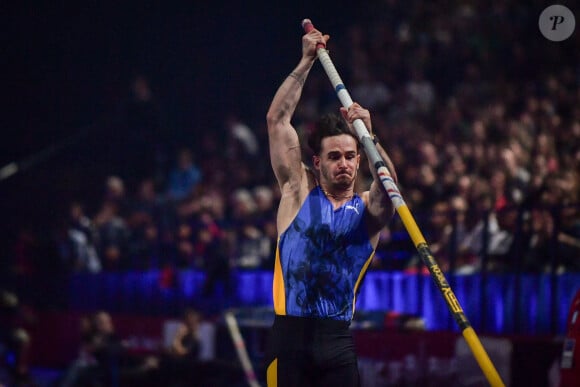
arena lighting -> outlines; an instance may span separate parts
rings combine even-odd
[[[0,181],[4,180],[10,177],[18,172],[19,168],[17,163],[15,162],[10,162],[10,163],[6,165],[0,169]]]
[[[61,151],[76,143],[90,133],[95,127],[95,125],[89,125],[80,129],[75,133],[50,144],[39,151],[36,152],[25,157],[18,161],[13,161],[0,168],[0,182],[9,178],[18,173],[24,172],[31,168],[41,164]]]

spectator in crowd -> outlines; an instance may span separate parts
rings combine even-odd
[[[126,184],[124,179],[120,177],[115,175],[111,175],[106,178],[105,183],[103,200],[104,204],[106,202],[113,203],[117,209],[120,216],[125,217],[127,213],[129,201]]]
[[[541,206],[531,209],[532,218],[530,222],[532,231],[529,241],[530,245],[525,256],[526,265],[533,270],[549,271],[555,269],[560,272],[580,270],[577,256],[580,244],[579,207],[577,199],[578,195],[578,180],[575,176],[575,171],[557,173],[549,176],[541,193]]]
[[[143,74],[137,74],[130,80],[128,97],[123,100],[119,112],[121,130],[114,134],[115,141],[111,145],[116,151],[115,157],[118,161],[116,168],[122,177],[133,184],[148,176],[153,176],[156,182],[162,183],[166,160],[168,156],[168,149],[171,141],[168,137],[170,131],[166,123],[165,114],[162,105],[155,95],[150,78]]]
[[[202,317],[200,313],[193,309],[186,309],[183,315],[183,321],[179,326],[171,343],[171,353],[181,358],[193,360],[197,360],[200,358],[201,348],[201,341],[199,327]]]
[[[27,329],[23,326],[21,319],[22,311],[22,306],[19,297],[16,293],[4,289],[0,289],[0,385],[19,387],[37,387],[38,385],[31,374],[30,363],[31,336]]]
[[[520,144],[518,142],[514,141],[511,145],[501,150],[501,163],[498,169],[499,170],[503,171],[505,181],[504,194],[508,197],[505,199],[517,204],[522,203],[529,192],[529,184],[531,177],[530,173],[524,162],[521,158],[525,156],[522,155],[523,151]],[[520,155],[518,158],[518,152]]]
[[[193,152],[187,148],[181,148],[177,151],[176,158],[176,164],[169,173],[167,185],[167,196],[169,200],[176,201],[184,200],[193,195],[195,189],[202,180],[202,175],[200,170],[195,163]]]
[[[137,223],[129,223],[129,234],[127,250],[129,268],[139,270],[149,270],[158,268],[164,263],[167,252],[163,250],[159,241],[159,231],[158,224],[149,219],[145,219],[141,222]],[[135,221],[135,218],[129,220]]]
[[[264,236],[261,263],[260,267],[266,269],[272,270],[274,265],[275,251],[277,240],[276,213],[275,202],[274,189],[268,186],[263,185],[254,187],[253,194],[256,205],[256,209],[255,224],[262,232]]]
[[[480,263],[477,259],[476,255],[465,249],[460,249],[459,246],[465,246],[464,240],[468,235],[468,205],[466,199],[460,195],[455,195],[449,198],[451,224],[451,228],[447,228],[447,233],[449,233],[448,242],[449,253],[454,255],[450,259],[450,268],[457,274],[472,274],[480,269]]]
[[[146,220],[150,220],[157,224],[162,224],[164,221],[163,206],[163,202],[158,193],[154,179],[150,178],[145,178],[138,183],[135,194],[129,201],[128,206],[129,218],[135,217],[136,218],[135,222],[141,222]]]
[[[527,248],[523,258],[523,270],[530,272],[549,272],[553,251],[553,246],[554,220],[548,208],[542,207],[531,208],[529,225],[530,229],[530,235]]]
[[[579,172],[571,171],[565,171],[561,176],[558,183],[566,193],[562,199],[561,203],[563,207],[560,213],[559,221],[560,223],[560,231],[556,237],[560,246],[558,253],[561,254],[560,264],[563,271],[580,272],[580,261],[579,257],[580,249],[580,206],[579,202],[580,196],[580,183]]]
[[[234,299],[231,267],[232,265],[230,257],[231,253],[231,241],[226,231],[222,229],[214,217],[213,213],[208,208],[200,213],[195,229],[197,236],[194,249],[201,262],[201,268],[205,273],[205,278],[202,290],[202,296],[209,299],[216,294],[216,288],[219,283],[223,284],[225,297],[233,301],[233,297]]]
[[[79,346],[77,356],[65,370],[58,383],[59,387],[90,386],[98,385],[97,370],[97,362],[94,355],[92,339],[93,339],[93,323],[90,317],[86,316],[82,316],[79,321]]]
[[[447,200],[440,200],[433,205],[430,214],[431,214],[428,226],[425,232],[426,238],[430,241],[429,244],[433,255],[439,263],[441,270],[448,271],[450,266],[450,239],[453,228],[450,205]],[[422,266],[422,262],[418,263]]]
[[[234,115],[232,114],[226,119],[226,125],[229,136],[227,146],[228,158],[236,160],[245,160],[243,159],[255,160],[259,154],[259,144],[258,139],[250,127],[244,123]]]
[[[102,265],[97,252],[98,234],[96,227],[92,221],[84,212],[83,205],[79,202],[72,202],[69,207],[69,216],[64,238],[60,245],[60,256],[63,261],[64,267],[73,272],[87,272],[96,273],[101,271]]]
[[[168,225],[168,217],[165,213],[165,209],[155,189],[155,184],[153,179],[149,178],[141,181],[137,188],[135,198],[129,202],[129,206],[127,218],[127,225],[129,229],[128,252],[131,267],[137,269],[147,269],[158,268],[162,265],[164,258],[169,252],[163,249],[161,241],[160,229],[167,229]]]
[[[231,198],[233,226],[235,230],[235,244],[236,266],[245,269],[255,269],[261,267],[264,261],[267,260],[271,251],[270,240],[265,234],[258,222],[258,207],[254,196],[250,190],[244,188],[240,188],[233,193]]]
[[[128,268],[128,258],[127,254],[128,250],[129,231],[126,221],[119,213],[119,203],[113,200],[107,200],[102,205],[99,211],[94,218],[94,222],[98,232],[98,247],[97,251],[102,262],[103,268],[109,271],[120,270],[124,270]]]
[[[187,308],[183,311],[183,316],[172,337],[168,355],[161,364],[161,381],[170,387],[203,386],[224,386],[235,385],[242,380],[242,373],[239,365],[215,357],[215,328],[214,323],[204,319],[202,313],[195,309]]]
[[[406,110],[408,114],[416,114],[423,115],[431,113],[435,102],[435,91],[432,83],[425,78],[424,71],[420,68],[414,66],[411,70],[410,78],[405,87],[406,99]]]
[[[101,310],[86,318],[82,318],[80,322],[80,346],[78,356],[64,374],[59,383],[60,387],[95,387],[119,385],[128,386],[146,386],[148,382],[157,372],[159,365],[159,359],[153,356],[140,359],[128,355],[128,346],[116,332],[112,317],[107,311]]]
[[[489,186],[484,186],[479,192],[475,191],[473,200],[477,203],[472,211],[476,215],[477,223],[467,233],[461,242],[458,247],[458,254],[463,255],[469,255],[474,254],[477,258],[477,264],[480,269],[499,271],[506,270],[499,257],[505,257],[512,246],[514,236],[515,214],[512,210],[513,202],[504,204],[500,207],[495,207],[495,198]],[[488,260],[488,267],[482,268],[481,263],[483,259]]]
[[[202,266],[202,261],[200,256],[196,255],[195,246],[194,244],[195,240],[194,230],[189,222],[184,220],[177,225],[175,236],[176,257],[175,264],[178,269],[195,268],[200,269]]]
[[[386,106],[391,98],[390,89],[378,78],[376,74],[369,70],[368,66],[364,66],[359,66],[354,69],[354,79],[353,79],[355,87],[352,91],[353,95],[359,95],[361,100],[360,103],[374,110],[377,110]]]

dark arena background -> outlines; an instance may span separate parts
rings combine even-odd
[[[275,220],[279,192],[269,161],[265,114],[279,84],[295,66],[301,55],[302,18],[310,18],[318,29],[331,36],[327,48],[353,98],[371,110],[375,133],[396,164],[400,190],[466,315],[506,386],[580,386],[579,328],[576,319],[580,305],[580,43],[578,27],[566,40],[552,41],[541,33],[538,18],[551,3],[540,1],[364,1],[341,5],[330,1],[283,3],[217,1],[205,2],[6,2],[1,5],[2,57],[2,113],[0,117],[0,386],[248,386],[239,350],[244,349],[259,385],[265,386],[264,349],[272,318],[272,273],[277,232]],[[484,386],[487,382],[397,214],[384,232],[357,301],[353,328],[363,386]],[[339,102],[320,64],[315,64],[292,122],[302,135],[321,112],[338,110]],[[200,358],[186,359],[170,348],[189,309],[199,312]],[[97,354],[89,336],[97,331],[115,341],[105,353]],[[231,312],[244,342],[236,341],[224,313]],[[578,18],[579,2],[559,2]],[[368,169],[362,172],[361,183],[370,176]]]

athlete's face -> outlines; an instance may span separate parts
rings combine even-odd
[[[320,156],[313,156],[314,167],[320,172],[320,180],[330,187],[343,188],[347,188],[353,185],[355,181],[360,160],[360,155],[357,151],[357,144],[355,139],[349,135],[344,134],[342,135],[327,137],[322,140]]]

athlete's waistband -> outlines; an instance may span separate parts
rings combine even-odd
[[[274,325],[281,328],[288,327],[294,329],[299,328],[303,328],[328,331],[339,331],[348,329],[351,321],[337,320],[326,318],[305,317],[299,316],[275,315]]]

